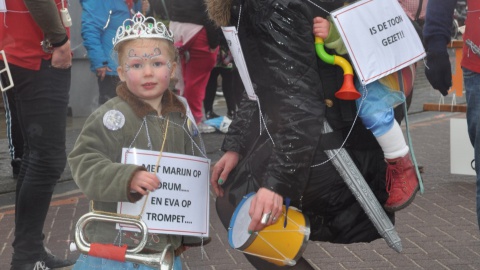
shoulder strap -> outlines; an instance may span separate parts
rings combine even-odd
[[[418,21],[420,14],[421,13],[423,4],[423,0],[419,0],[419,2],[417,10],[415,17],[415,21]]]

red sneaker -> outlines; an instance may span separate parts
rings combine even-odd
[[[386,180],[386,189],[389,194],[389,197],[384,206],[385,210],[392,212],[398,211],[408,206],[413,200],[419,188],[419,182],[415,170],[415,168],[412,163],[409,153],[408,153],[403,157],[392,159],[386,159],[387,163]]]

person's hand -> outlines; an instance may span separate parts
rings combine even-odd
[[[283,197],[280,195],[268,189],[264,188],[260,188],[257,192],[252,200],[250,205],[249,214],[251,218],[251,222],[248,227],[248,232],[251,233],[255,231],[260,231],[265,227],[277,222],[278,218],[282,215],[283,203]],[[262,217],[270,212],[269,218],[266,223],[262,223]]]
[[[152,192],[156,190],[160,185],[160,181],[156,175],[150,172],[144,171],[138,171],[133,175],[132,180],[130,186],[130,190],[133,192],[137,192],[143,195],[147,195],[149,191]]]
[[[330,27],[330,22],[327,20],[321,17],[315,17],[313,21],[313,34],[317,37],[319,37],[325,39],[327,38],[329,33]]]
[[[96,69],[96,73],[97,77],[101,78],[100,79],[100,81],[103,81],[106,75],[107,71],[113,71],[107,66],[103,66],[105,67],[101,67]]]
[[[70,68],[72,64],[72,57],[70,45],[70,41],[68,40],[65,44],[59,47],[57,47],[53,48],[52,58],[51,63],[54,68],[65,69]]]
[[[221,187],[222,184],[224,184],[230,172],[235,168],[238,163],[239,159],[239,154],[235,152],[231,151],[227,151],[214,166],[211,175],[210,182],[217,196],[223,197],[224,191]]]
[[[425,74],[428,80],[434,89],[440,91],[443,96],[447,95],[449,90],[452,85],[452,80],[451,65],[449,60],[449,56],[446,50],[441,52],[428,52],[427,54],[425,68]]]

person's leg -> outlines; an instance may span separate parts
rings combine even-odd
[[[399,124],[391,118],[391,126],[386,132],[379,136],[376,136],[378,142],[384,152],[384,156],[387,160],[402,157],[409,153],[409,148],[406,143],[403,133]],[[389,115],[393,115],[393,111],[390,111]]]
[[[236,106],[235,95],[233,85],[233,69],[229,68],[222,68],[221,70],[222,82],[222,89],[226,103],[227,107],[227,115],[229,118],[233,118],[235,114],[236,110]]]
[[[15,238],[12,245],[14,252],[12,258],[12,266],[21,265],[35,262],[41,260],[47,261],[48,256],[43,244],[43,229],[54,188],[65,167],[66,161],[66,151],[65,143],[67,110],[69,95],[71,69],[57,69],[51,67],[49,61],[43,61],[39,71],[32,71],[16,67],[13,71],[15,75],[15,95],[20,125],[25,142],[25,152],[17,184],[15,212]],[[46,265],[51,268],[58,265]]]
[[[392,212],[398,211],[408,206],[414,199],[416,194],[419,189],[419,182],[414,165],[410,156],[410,152],[404,138],[403,133],[397,121],[392,120],[393,122],[393,127],[381,136],[377,137],[377,140],[383,150],[387,164],[386,185],[386,189],[389,194],[389,197],[384,206],[385,210]]]
[[[118,84],[119,80],[118,76],[114,76],[106,75],[103,80],[98,79],[99,93],[99,97],[98,104],[101,105],[103,104],[110,99],[116,96],[116,88]]]
[[[477,188],[476,199],[477,221],[480,229],[480,136],[475,136],[480,133],[480,74],[471,71],[467,69],[463,68],[464,86],[466,91],[467,111],[466,115],[468,128],[468,132],[470,140],[474,148],[475,167],[476,175],[476,184]]]
[[[189,59],[187,63],[182,57],[182,69],[184,80],[184,91],[183,95],[187,100],[193,115],[197,123],[201,122],[203,117],[202,108],[205,95],[205,90],[212,70],[216,63],[217,51],[213,53],[210,50],[205,29],[202,29],[199,33],[188,42],[185,47],[189,54]]]
[[[12,173],[14,179],[17,179],[20,169],[23,152],[24,143],[22,134],[20,129],[13,90],[2,92],[5,110],[6,124],[6,129],[7,137],[9,144],[9,150],[11,159]]]
[[[213,105],[216,93],[218,76],[221,72],[222,68],[216,67],[212,69],[206,88],[205,97],[203,101],[203,105],[206,116],[207,119],[211,118],[215,118],[216,117],[211,117],[209,116],[214,116],[218,117],[218,115],[214,114],[213,109]]]

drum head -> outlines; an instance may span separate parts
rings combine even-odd
[[[229,242],[231,247],[251,255],[257,256],[276,265],[282,266],[286,265],[293,266],[301,256],[306,247],[309,238],[310,230],[308,219],[303,213],[291,205],[287,216],[286,206],[284,205],[282,210],[283,214],[279,216],[278,221],[255,233],[249,234],[248,229],[251,219],[248,213],[255,193],[251,193],[243,197],[243,198],[236,208],[230,221],[230,225],[228,230]]]
[[[255,238],[255,234],[248,234],[248,226],[251,222],[251,218],[249,215],[249,210],[251,202],[254,197],[255,193],[253,192],[244,196],[244,197],[237,207],[231,219],[228,231],[229,243],[232,248],[243,250],[247,247],[253,242]]]

